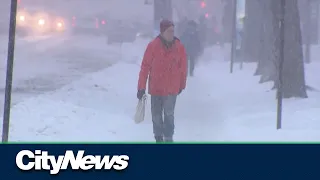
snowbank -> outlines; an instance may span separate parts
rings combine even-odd
[[[128,116],[119,114],[113,114],[97,110],[74,105],[63,101],[59,101],[55,99],[57,97],[49,96],[42,96],[40,97],[30,99],[15,106],[12,112],[11,135],[10,137],[11,141],[48,141],[46,142],[55,141],[79,141],[83,142],[88,141],[97,141],[101,142],[106,141],[118,141],[119,139],[122,141],[134,141],[139,138],[139,132],[143,132],[141,130],[142,126],[135,126],[132,120]],[[135,129],[134,133],[130,135],[126,126],[132,127],[129,129]]]
[[[219,76],[211,76],[209,80],[215,83],[216,96],[222,97],[219,101],[224,105],[223,111],[225,119],[224,126],[227,131],[225,140],[232,141],[318,141],[320,138],[320,92],[308,92],[309,99],[288,99],[283,101],[283,117],[281,130],[276,130],[276,106],[275,91],[269,91],[273,85],[272,83],[258,84],[259,77],[254,77],[253,74],[256,66],[252,64],[244,64],[244,70],[240,71],[237,63],[234,74],[228,74],[228,64],[222,64],[213,70]],[[320,63],[313,63],[306,66],[306,78],[307,84],[320,90],[319,81],[317,76]],[[216,67],[218,63],[213,63]],[[201,71],[206,72],[203,68]]]

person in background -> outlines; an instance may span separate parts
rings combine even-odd
[[[176,28],[176,32],[175,34],[180,38],[182,35],[184,31],[187,26],[188,21],[187,17],[183,17],[178,23]]]
[[[203,43],[201,42],[201,38],[198,30],[198,26],[196,22],[192,20],[191,19],[188,23],[186,28],[184,32],[181,37],[181,40],[186,49],[187,57],[188,55],[189,65],[189,75],[192,76],[194,75],[194,70],[196,61],[203,52],[204,50]]]
[[[207,19],[205,16],[200,16],[199,21],[198,31],[200,36],[200,42],[202,43],[202,47],[205,48],[207,44],[207,22],[208,24]]]
[[[149,43],[147,47],[143,58],[139,75],[137,97],[140,100],[146,92],[146,83],[148,79],[148,91],[151,96],[151,108],[153,127],[153,131],[156,142],[173,142],[174,128],[175,128],[174,121],[174,114],[177,96],[186,88],[187,64],[185,49],[179,39],[174,36],[174,25],[172,21],[166,20],[162,20],[160,23],[160,35],[158,36]]]

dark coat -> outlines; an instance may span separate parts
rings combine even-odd
[[[186,50],[186,52],[190,59],[194,59],[199,57],[202,54],[203,50],[203,43],[201,42],[201,38],[198,30],[197,23],[193,21],[189,21],[189,22],[184,32],[180,38],[180,39]]]

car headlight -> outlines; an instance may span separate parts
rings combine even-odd
[[[16,21],[17,25],[21,25],[19,26],[24,25],[26,24],[26,19],[27,19],[25,15],[17,15],[16,19],[17,23]]]
[[[25,16],[21,15],[20,17],[19,15],[19,20],[21,21],[25,21]]]
[[[39,19],[38,21],[38,25],[43,26],[45,24],[45,20],[43,19]]]
[[[58,20],[60,21],[56,21],[55,26],[56,30],[59,31],[64,31],[65,29],[65,25],[63,20]]]
[[[64,25],[63,24],[62,22],[58,22],[57,25],[58,28],[60,28]]]

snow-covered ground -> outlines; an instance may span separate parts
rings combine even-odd
[[[90,37],[59,35],[60,36],[40,37],[17,38],[16,45],[14,66],[12,103],[15,104],[21,101],[22,99],[57,89],[88,73],[96,72],[109,66],[119,59],[120,49],[119,47],[109,46],[106,43],[106,39],[94,37]],[[0,39],[0,58],[4,60],[0,64],[0,91],[4,93],[6,68],[7,44],[8,39],[4,37]],[[2,114],[3,95],[0,98],[0,113]],[[126,48],[125,44],[122,48]]]
[[[284,100],[283,129],[276,131],[276,107],[275,92],[270,90],[272,84],[258,84],[259,78],[252,75],[256,67],[252,64],[245,64],[243,71],[237,70],[233,74],[229,74],[229,64],[223,60],[218,48],[207,50],[196,70],[195,77],[189,78],[187,88],[178,98],[176,109],[176,128],[175,141],[196,141],[200,142],[207,141],[318,141],[320,137],[320,92],[309,92],[309,99],[294,99]],[[86,74],[80,79],[68,84],[57,90],[36,96],[25,100],[13,106],[11,118],[11,128],[10,141],[19,141],[115,141],[119,142],[128,141],[153,141],[152,128],[149,102],[146,114],[146,120],[140,124],[134,124],[133,117],[137,103],[136,90],[140,61],[147,41],[140,40],[132,45],[128,44],[123,46],[121,51],[119,47],[114,47],[114,51],[122,52],[122,56],[116,57],[117,63],[98,72]],[[320,63],[312,63],[306,67],[307,79],[308,84],[319,89],[320,85],[317,73],[320,67]],[[213,54],[209,52],[218,52]]]

